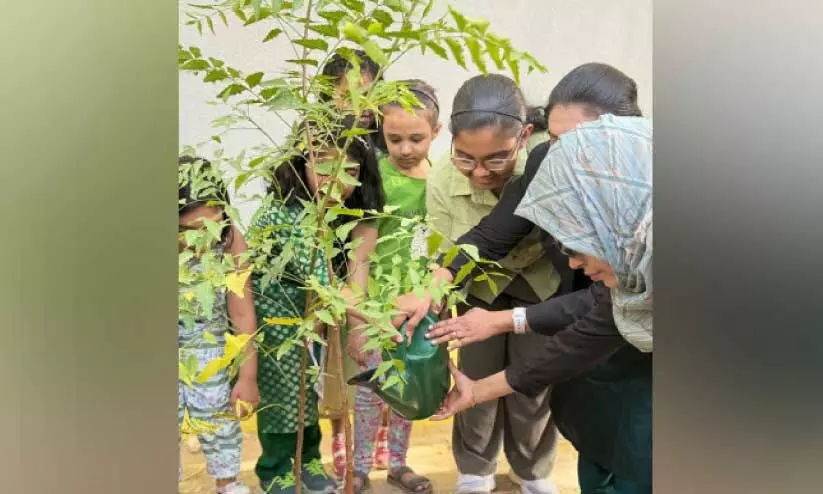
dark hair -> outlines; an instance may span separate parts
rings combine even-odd
[[[534,127],[534,132],[544,132],[548,130],[547,114],[544,107],[540,106],[532,106],[528,108],[526,121]]]
[[[178,173],[178,215],[181,216],[190,212],[199,207],[214,203],[229,205],[230,201],[228,191],[224,181],[212,167],[211,163],[207,160],[199,157],[184,155],[178,158],[178,171],[182,172],[184,168],[189,168],[188,173]],[[232,230],[231,224],[227,224],[221,234],[221,241],[224,246],[230,245]],[[194,180],[204,179],[199,188],[194,187]],[[224,220],[227,218],[224,210],[223,214]]]
[[[323,67],[320,74],[336,82],[340,81],[353,66],[349,59],[339,53],[335,53]],[[362,50],[354,50],[352,53],[357,59],[360,65],[361,73],[369,75],[376,80],[381,67]],[[332,99],[333,95],[325,92],[321,92],[320,97],[322,101],[328,101]]]
[[[463,130],[474,130],[486,127],[497,127],[510,135],[516,135],[527,122],[527,109],[523,93],[513,80],[503,75],[496,74],[474,76],[462,84],[454,98],[449,128],[453,136]]]
[[[587,111],[593,115],[612,114],[619,116],[643,116],[637,102],[637,86],[635,81],[619,70],[609,65],[601,63],[587,63],[574,69],[562,78],[551,92],[545,111],[547,117],[556,105],[575,104],[583,105]]]
[[[406,80],[396,81],[404,84],[411,93],[418,99],[425,109],[431,111],[431,124],[434,126],[439,118],[439,102],[436,94],[436,90],[430,85],[424,81],[419,79],[410,79]],[[382,106],[386,107],[399,107],[402,105],[398,102],[391,102]]]
[[[424,81],[419,79],[409,79],[407,80],[397,81],[405,84],[410,92],[413,93],[424,107],[431,112],[431,118],[429,122],[433,129],[439,119],[439,101],[436,95],[436,90],[430,85]],[[378,123],[377,132],[372,135],[372,141],[376,148],[383,153],[388,153],[387,146],[383,132],[382,117]],[[401,106],[399,102],[391,102],[383,105],[383,107],[396,107]]]
[[[345,202],[346,207],[355,209],[374,210],[382,210],[384,203],[383,187],[380,177],[378,163],[373,146],[361,137],[352,137],[347,150],[347,157],[360,165],[358,181],[362,184],[356,187],[353,193]],[[277,197],[283,199],[288,205],[297,204],[301,200],[311,200],[311,195],[307,188],[307,182],[306,165],[309,157],[305,154],[301,154],[280,165],[275,172],[274,179],[269,183],[268,191]],[[342,149],[345,145],[346,138],[331,136],[316,139],[315,145]]]

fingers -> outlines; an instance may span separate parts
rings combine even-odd
[[[434,415],[429,418],[429,420],[434,421],[440,421],[448,419],[454,415],[449,409],[445,408],[440,408]]]
[[[426,335],[427,338],[438,338],[447,335],[453,331],[460,323],[460,319],[459,318],[455,319],[449,319],[439,322],[432,326],[430,330]]]
[[[409,315],[409,318],[406,322],[406,330],[409,336],[411,336],[418,325],[426,315],[428,311],[428,307],[418,307],[414,312]]]

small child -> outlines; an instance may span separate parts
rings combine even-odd
[[[323,67],[321,74],[329,79],[334,85],[334,93],[321,95],[324,101],[334,101],[336,107],[343,111],[349,107],[349,100],[347,96],[349,85],[346,75],[352,68],[351,62],[336,52]],[[343,420],[348,420],[348,416],[342,417],[332,417],[332,451],[335,474],[339,480],[345,475],[346,459],[345,439],[343,425]],[[380,66],[362,50],[354,51],[361,69],[360,88],[365,89],[377,80],[380,74]],[[387,408],[384,414],[383,424],[378,432],[377,445],[374,456],[375,466],[380,469],[387,469],[388,461],[387,434],[388,418]],[[365,137],[370,145],[377,147],[382,140],[377,128],[377,122],[374,114],[369,111],[363,111],[358,121],[358,127],[373,131],[373,133]],[[353,232],[354,236],[368,237],[370,233],[362,233],[371,227],[365,223],[361,223]],[[365,279],[368,273],[363,269],[361,277],[355,276],[350,281],[354,284],[365,285]],[[355,368],[356,364],[347,358],[345,368]],[[364,241],[363,248],[367,248],[368,241]]]
[[[273,246],[269,255],[274,263],[289,248],[290,258],[284,265],[285,272],[278,282],[265,283],[265,273],[254,273],[253,280],[256,296],[255,303],[258,320],[269,318],[303,318],[306,299],[303,281],[313,275],[323,283],[329,284],[328,263],[322,252],[318,251],[315,263],[311,266],[311,247],[303,239],[313,233],[304,231],[300,221],[305,211],[300,201],[323,200],[329,177],[325,165],[339,160],[338,149],[342,148],[342,142],[330,142],[317,152],[313,163],[303,154],[279,166],[268,190],[276,200],[266,201],[257,214],[249,236],[263,237]],[[255,468],[264,491],[279,494],[295,494],[294,486],[284,487],[275,479],[288,477],[296,454],[300,387],[300,349],[296,345],[278,359],[272,354],[260,357],[258,375],[262,406],[258,414],[258,436],[263,450]],[[338,186],[339,198],[346,207],[378,210],[383,208],[382,189],[374,150],[359,138],[353,138],[347,150],[345,171],[362,184]],[[322,470],[320,450],[321,432],[318,422],[318,396],[314,389],[315,379],[307,376],[307,381],[301,480],[305,489],[312,493],[327,494],[336,491],[336,483]],[[294,335],[294,326],[267,323],[263,326],[264,346],[272,350]],[[328,197],[333,202],[338,198]]]
[[[379,157],[379,167],[387,206],[397,206],[394,215],[407,217],[426,216],[426,176],[431,167],[428,157],[430,146],[440,130],[438,102],[433,88],[421,80],[403,81],[424,107],[408,113],[398,102],[381,107],[382,116],[381,129],[385,150]],[[373,392],[364,387],[358,387],[355,401],[355,435],[354,456],[355,492],[359,493],[368,487],[368,475],[373,465],[375,440],[378,435],[384,413],[384,404]],[[412,423],[393,412],[389,412],[388,443],[389,458],[388,481],[410,493],[428,493],[433,490],[428,478],[416,474],[405,464]],[[426,254],[425,232],[418,230],[414,240],[402,239],[388,240],[377,244],[377,253],[385,271],[392,270],[392,258],[397,255],[406,260]],[[400,218],[384,218],[379,221],[378,235],[382,237],[396,231],[400,226]],[[358,359],[365,368],[375,368],[382,360],[379,350],[359,354]],[[359,342],[353,336],[348,347],[357,346],[352,352],[359,350]]]
[[[203,383],[194,380],[191,386],[178,381],[178,419],[181,424],[186,412],[194,419],[210,423],[218,427],[213,433],[199,433],[199,440],[206,458],[208,471],[215,480],[218,494],[250,494],[249,488],[236,478],[239,474],[243,436],[238,421],[217,417],[234,411],[238,399],[255,406],[259,400],[256,377],[257,373],[257,360],[253,345],[248,345],[236,384],[232,386],[228,369],[222,369]],[[202,257],[208,252],[218,259],[229,253],[239,269],[244,268],[239,258],[247,252],[246,243],[241,233],[227,218],[220,203],[228,203],[228,195],[222,183],[216,183],[211,192],[200,197],[188,179],[179,185],[179,249],[191,251],[192,255],[188,262],[188,269],[195,271],[202,269]],[[216,294],[210,314],[201,307],[196,314],[182,315],[178,325],[178,342],[181,360],[186,361],[192,356],[196,358],[200,372],[210,362],[221,357],[225,340],[225,332],[231,328],[236,332],[253,335],[256,331],[256,321],[250,283],[246,283],[243,297],[221,290]],[[204,252],[188,245],[183,237],[187,230],[205,230],[205,219],[224,224],[221,239]],[[202,172],[211,169],[207,161],[191,157],[181,157],[178,165],[191,167]],[[211,338],[203,337],[210,332]]]

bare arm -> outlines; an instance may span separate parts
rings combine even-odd
[[[230,292],[227,298],[228,315],[236,332],[252,336],[258,331],[253,298],[251,276],[248,276],[245,281],[242,297]],[[256,383],[257,379],[257,353],[253,343],[249,343],[245,349],[244,360],[240,367],[237,384],[232,392],[232,403],[239,399],[255,404],[260,401]],[[248,263],[244,262],[241,257],[247,252],[248,248],[245,240],[242,234],[236,227],[232,226],[232,239],[228,249],[234,260],[238,270],[242,271],[249,268]]]

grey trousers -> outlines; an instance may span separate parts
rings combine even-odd
[[[545,478],[551,473],[556,455],[557,431],[552,421],[549,405],[550,390],[546,389],[534,399],[516,393],[492,402],[483,403],[455,416],[453,424],[452,449],[459,473],[483,476],[495,474],[501,445],[514,473],[525,481]],[[504,370],[508,362],[525,359],[529,352],[539,351],[543,344],[540,340],[547,337],[532,333],[521,335],[508,333],[465,347],[459,351],[459,368],[470,378],[479,379]],[[491,306],[469,296],[469,306],[461,305],[457,310],[461,315],[471,307],[482,307],[491,310],[505,310],[515,306],[516,302],[502,293]]]

